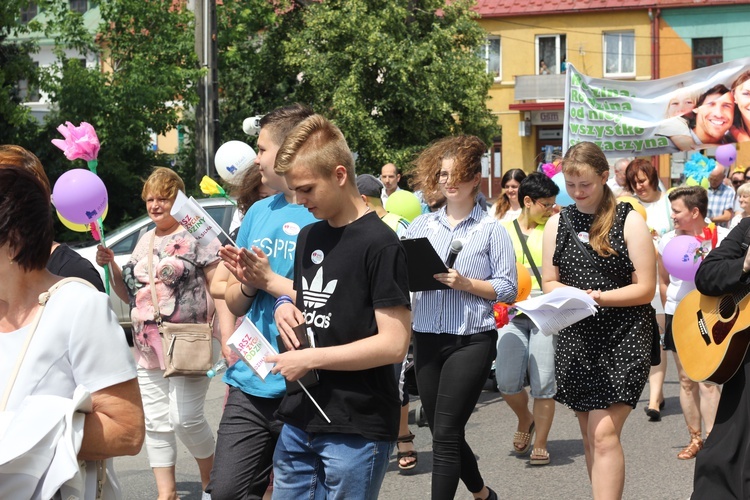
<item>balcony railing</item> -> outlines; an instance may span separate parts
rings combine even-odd
[[[515,76],[515,89],[514,96],[516,101],[562,100],[565,98],[565,74],[557,75],[519,75]]]

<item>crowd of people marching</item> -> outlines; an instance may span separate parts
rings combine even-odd
[[[576,143],[547,171],[508,170],[502,178],[503,195],[488,207],[479,190],[485,144],[475,136],[451,136],[432,143],[416,158],[411,181],[425,212],[409,220],[386,212],[387,199],[399,190],[400,172],[394,164],[384,165],[381,177],[355,175],[353,157],[339,128],[303,104],[273,110],[260,121],[257,158],[234,189],[242,214],[235,245],[199,244],[170,212],[185,183],[171,168],[155,168],[142,187],[142,199],[155,227],[141,237],[127,264],[118,267],[111,249],[99,245],[95,263],[107,268],[113,293],[131,305],[134,346],[131,353],[105,295],[82,283],[60,278],[71,274],[98,281],[90,265],[71,256],[64,267],[54,258],[49,180],[35,155],[17,146],[0,146],[0,303],[0,378],[5,384],[0,410],[20,416],[38,403],[55,409],[54,426],[76,421],[79,435],[71,467],[87,472],[65,476],[71,464],[50,458],[35,476],[19,465],[0,465],[0,498],[50,498],[75,492],[86,499],[103,489],[115,499],[120,493],[111,457],[138,453],[144,442],[159,499],[177,499],[175,471],[178,437],[196,460],[205,498],[376,498],[395,446],[401,470],[416,468],[419,459],[408,426],[409,397],[404,381],[413,345],[413,371],[433,445],[431,499],[454,499],[460,483],[477,499],[497,499],[501,486],[486,484],[464,431],[493,365],[501,395],[518,419],[510,448],[537,467],[554,461],[547,448],[557,401],[576,412],[593,494],[596,500],[623,496],[625,457],[619,436],[648,382],[650,399],[643,418],[659,422],[664,402],[662,387],[670,350],[680,377],[680,404],[690,439],[677,459],[696,459],[695,498],[747,498],[744,446],[750,441],[750,407],[744,384],[750,365],[737,362],[738,374],[724,386],[690,380],[675,345],[675,310],[693,289],[712,296],[735,292],[750,280],[748,173],[733,171],[730,185],[722,165],[706,175],[708,188],[696,185],[662,189],[655,166],[643,159],[609,161],[594,143]],[[216,436],[205,419],[204,405],[210,379],[171,373],[175,341],[164,343],[165,334],[200,324],[212,325],[229,368],[222,377],[229,390]],[[580,289],[596,303],[599,312],[547,336],[527,315],[516,313],[504,324],[496,323],[496,304],[512,305],[519,297],[519,274],[531,277],[531,298],[565,287]],[[274,367],[264,380],[229,348],[226,342],[246,316],[278,353],[265,358]],[[433,285],[409,289],[409,262],[402,240],[424,239],[448,266],[433,276]],[[670,271],[670,243],[688,234],[700,242],[702,264],[693,277]],[[549,175],[561,173],[569,205],[556,205],[562,187]],[[0,432],[22,432],[18,418]],[[66,436],[51,449],[67,450]]]

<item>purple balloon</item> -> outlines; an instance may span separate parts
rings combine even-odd
[[[717,162],[726,167],[730,166],[736,161],[737,153],[736,149],[734,144],[726,144],[717,147],[715,154],[715,158]]]
[[[679,279],[687,281],[693,281],[697,270],[703,259],[701,252],[701,242],[693,236],[687,235],[681,235],[675,237],[665,245],[662,255],[662,259],[664,266],[669,274]]]
[[[52,201],[60,215],[69,221],[78,224],[89,224],[102,216],[108,204],[108,195],[105,185],[98,176],[89,170],[81,169],[74,169],[61,174],[54,186],[52,196]]]

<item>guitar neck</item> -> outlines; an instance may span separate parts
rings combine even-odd
[[[738,290],[730,294],[735,306],[739,305],[740,301],[741,303],[749,293],[750,295],[750,284],[747,284]]]

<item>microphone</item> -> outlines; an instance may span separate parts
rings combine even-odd
[[[458,254],[463,248],[463,243],[459,240],[453,240],[450,245],[449,253],[445,263],[448,268],[453,268],[456,259]]]

